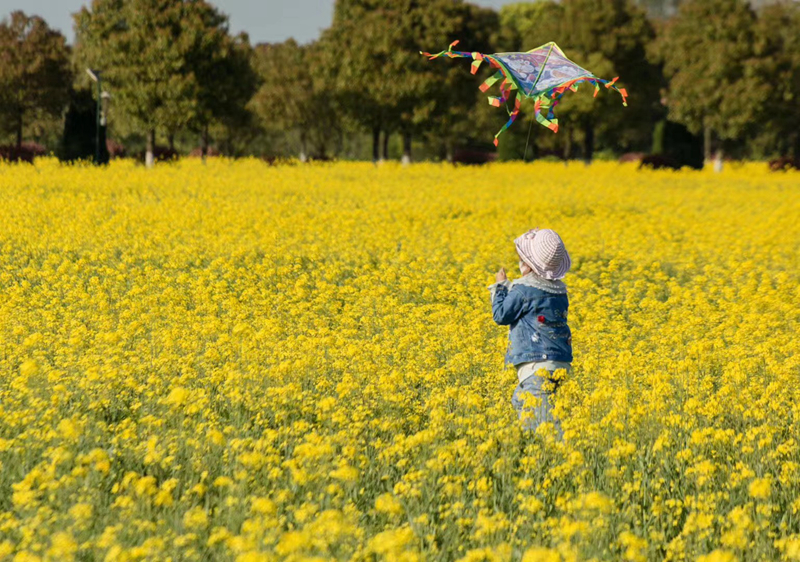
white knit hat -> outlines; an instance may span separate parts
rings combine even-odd
[[[551,229],[534,229],[527,232],[515,240],[515,246],[520,257],[533,271],[538,276],[547,279],[562,279],[571,268],[571,261],[563,242],[559,235]]]

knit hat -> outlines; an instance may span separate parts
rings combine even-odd
[[[551,229],[540,229],[536,228],[527,232],[515,240],[515,246],[520,257],[533,271],[537,276],[550,280],[563,278],[571,267],[571,261],[563,242],[559,235]]]

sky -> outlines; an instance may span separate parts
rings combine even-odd
[[[263,42],[281,42],[292,37],[298,42],[303,43],[316,39],[322,30],[331,25],[334,0],[211,0],[219,9],[230,17],[230,28],[233,33],[244,31],[248,33],[252,44]],[[71,14],[77,11],[85,4],[89,4],[91,0],[0,0],[0,19],[4,18],[12,11],[21,10],[30,15],[38,15],[43,17],[51,27],[60,30],[66,37],[68,42],[72,43],[73,35]],[[516,0],[473,0],[475,4],[496,8]]]

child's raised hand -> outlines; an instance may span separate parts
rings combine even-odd
[[[496,273],[496,280],[499,284],[499,282],[503,282],[507,280],[507,276],[504,268],[500,267],[502,268]]]

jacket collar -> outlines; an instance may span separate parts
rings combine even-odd
[[[547,292],[557,294],[567,294],[567,288],[563,281],[559,280],[549,280],[538,276],[533,273],[529,273],[524,276],[515,280],[511,284],[511,286],[519,285],[528,286]]]

